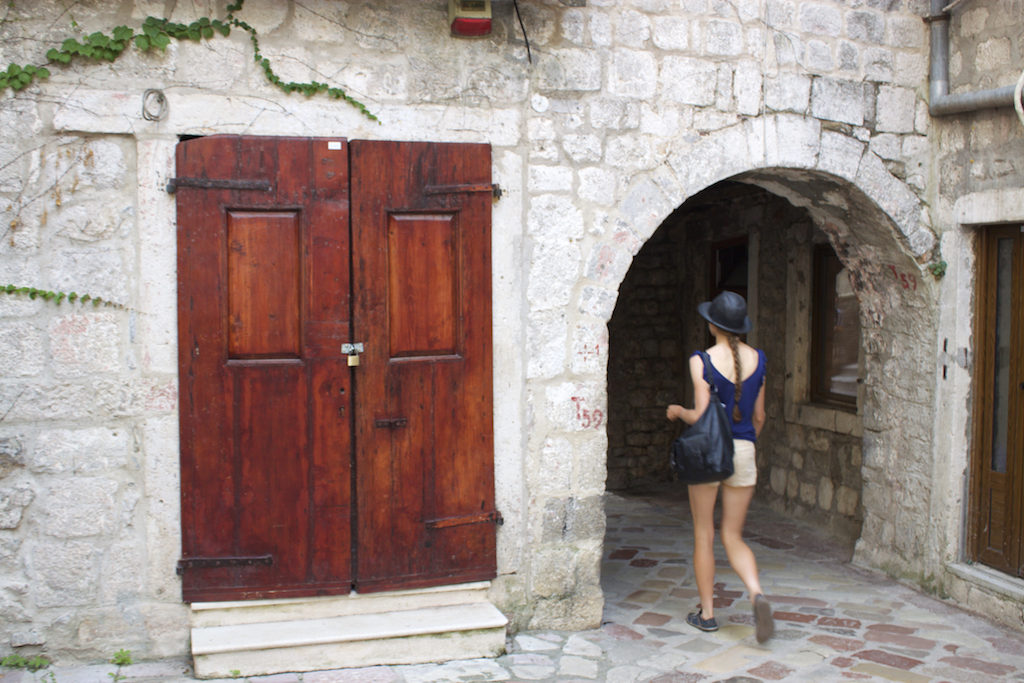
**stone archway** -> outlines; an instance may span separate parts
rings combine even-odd
[[[770,480],[761,484],[782,509],[804,508],[807,513],[831,515],[830,525],[859,537],[858,552],[865,561],[880,562],[891,552],[906,559],[923,557],[925,534],[912,532],[929,504],[934,379],[932,375],[936,285],[925,264],[932,256],[933,233],[919,225],[920,205],[893,177],[872,167],[872,154],[865,153],[851,179],[808,168],[772,167],[746,171],[693,196],[667,216],[636,257],[653,245],[662,251],[659,257],[673,268],[682,265],[664,253],[681,248],[693,255],[694,242],[707,252],[709,242],[737,237],[737,229],[712,228],[698,239],[668,235],[675,225],[707,222],[687,211],[707,211],[707,192],[742,195],[754,185],[772,199],[743,199],[764,208],[778,201],[797,214],[782,219],[787,227],[802,220],[814,227],[801,238],[787,237],[788,272],[760,257],[760,282],[771,281],[771,288],[752,280],[751,287],[760,294],[751,299],[762,321],[786,321],[769,329],[779,351],[773,367],[787,378],[774,403],[781,427],[777,433],[788,455],[778,455],[766,471]],[[794,245],[814,232],[826,238],[850,273],[861,311],[863,364],[859,415],[834,415],[806,406],[789,379],[804,360],[797,355],[806,344],[787,309],[764,299],[785,301],[794,296],[792,278],[804,279],[807,269],[795,263]],[[668,437],[615,434],[616,408],[609,393],[609,450],[622,449],[630,463],[642,444],[658,459]],[[700,255],[690,265],[697,272],[689,277],[679,328],[685,333],[687,314],[708,292]],[[765,217],[764,224],[744,233],[762,250],[780,248],[777,232],[783,228]],[[815,451],[844,451],[832,464],[810,463]],[[618,366],[614,338],[610,340],[608,368],[610,392]],[[670,336],[654,355],[682,351]],[[609,460],[609,488],[617,484],[616,464]],[[631,350],[628,362],[651,365]],[[800,474],[812,464],[818,472],[809,480]],[[648,423],[659,418],[657,406],[643,417]],[[845,480],[837,472],[852,467],[859,471]],[[817,448],[805,448],[808,437],[818,441]],[[878,203],[887,202],[895,216]],[[850,486],[862,482],[862,491]],[[694,347],[700,341],[691,334]],[[640,263],[635,259],[629,273]]]
[[[803,116],[782,114],[747,120],[705,136],[682,139],[655,170],[634,176],[616,210],[600,216],[600,223],[586,228],[582,216],[568,204],[541,213],[575,227],[569,243],[545,239],[539,258],[556,249],[583,257],[567,302],[550,300],[563,290],[552,288],[536,310],[531,309],[527,342],[542,352],[527,370],[526,398],[531,428],[528,437],[529,526],[537,531],[530,539],[529,589],[535,600],[529,624],[572,628],[593,626],[600,618],[599,562],[605,526],[596,519],[607,468],[607,329],[623,282],[639,250],[687,199],[723,180],[755,185],[805,211],[811,222],[827,236],[840,258],[856,272],[856,288],[863,315],[864,378],[862,392],[862,526],[856,552],[859,562],[908,569],[922,566],[928,530],[921,525],[930,504],[936,319],[938,287],[925,266],[935,259],[937,238],[925,224],[928,215],[913,189],[891,173],[864,142]],[[914,285],[903,287],[900,276],[912,277]],[[566,272],[549,280],[565,281]]]
[[[691,396],[684,357],[707,340],[693,310],[699,301],[712,297],[712,248],[740,244],[750,256],[742,277],[729,287],[749,296],[755,327],[750,340],[768,352],[771,366],[767,397],[770,419],[759,449],[759,497],[776,508],[812,519],[851,544],[861,536],[862,514],[872,510],[862,504],[863,482],[890,482],[890,473],[869,471],[890,431],[878,416],[889,414],[888,400],[926,405],[929,388],[916,381],[902,381],[897,389],[888,380],[917,373],[927,359],[914,356],[928,348],[909,344],[905,333],[933,335],[932,320],[920,318],[935,290],[893,237],[892,222],[850,182],[817,172],[789,169],[764,169],[739,175],[693,195],[671,214],[638,252],[622,282],[615,312],[609,321],[608,400],[608,488],[613,490],[670,478],[665,461],[666,445],[676,429],[664,421],[663,404]],[[828,241],[850,271],[863,319],[860,411],[812,403],[806,387],[806,367],[810,362],[811,255],[815,244]],[[916,444],[930,440],[930,424],[929,429],[914,436]],[[902,349],[896,359],[889,349]]]

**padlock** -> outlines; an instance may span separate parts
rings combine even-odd
[[[355,367],[359,366],[360,362],[360,358],[357,352],[353,351],[347,357],[347,361],[348,367]]]

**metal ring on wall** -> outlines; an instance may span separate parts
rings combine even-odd
[[[163,92],[158,89],[146,89],[143,94],[142,101],[142,115],[145,120],[152,121],[159,121],[166,117],[168,106],[167,100]]]

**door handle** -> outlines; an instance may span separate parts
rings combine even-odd
[[[378,428],[382,428],[395,429],[407,426],[408,419],[404,417],[398,417],[394,418],[376,419],[374,425]]]

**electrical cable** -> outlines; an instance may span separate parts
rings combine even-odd
[[[528,56],[528,60],[532,65],[532,57],[530,45],[524,24],[519,9],[518,0],[513,0],[515,10],[524,39]]]

